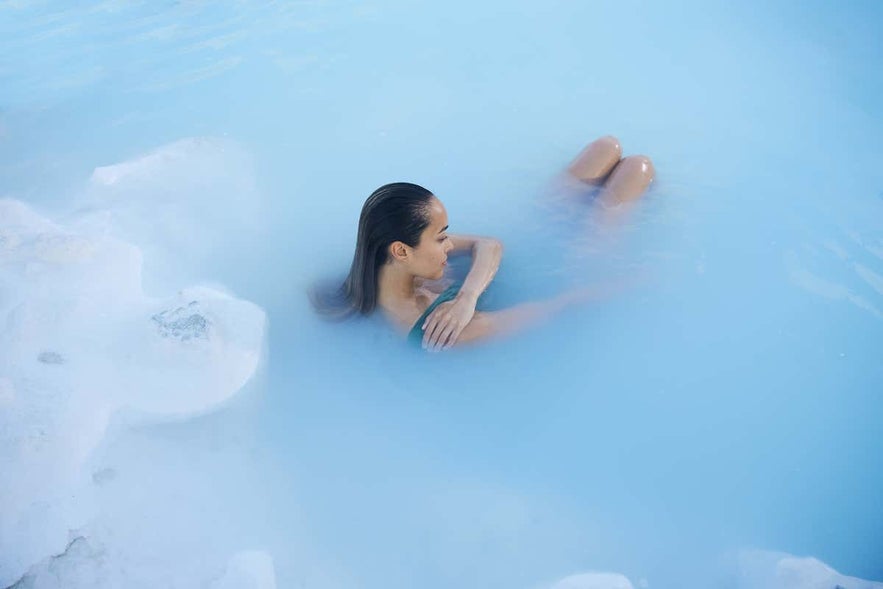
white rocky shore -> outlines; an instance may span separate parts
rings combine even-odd
[[[200,587],[207,589],[277,589],[273,560],[266,552],[255,550],[240,551],[231,556],[223,568],[201,571],[202,579],[181,572],[152,570],[125,562],[125,558],[113,553],[99,543],[78,535],[70,542],[62,553],[45,559],[31,568],[9,589],[109,589],[123,587],[130,589],[149,588],[160,586],[181,588]]]
[[[817,559],[810,557],[799,557],[780,552],[757,550],[742,550],[734,556],[734,570],[725,570],[720,572],[732,580],[724,586],[740,589],[883,589],[883,583],[868,581],[842,574]],[[598,572],[588,572],[568,576],[542,588],[545,589],[642,589],[655,587],[653,583],[643,579],[634,584],[622,574]],[[715,583],[692,580],[684,586],[697,586],[714,587]]]
[[[144,193],[146,177],[161,177],[170,170],[175,182],[205,171],[191,168],[194,161],[205,167],[230,159],[228,144],[188,139],[126,164],[97,170],[90,186],[91,207],[60,222],[50,220],[16,199],[0,199],[0,473],[0,588],[30,577],[37,587],[105,586],[98,584],[74,584],[84,564],[63,568],[61,563],[89,560],[97,549],[88,538],[70,536],[89,521],[95,503],[93,475],[83,467],[103,438],[109,423],[121,411],[155,420],[177,419],[211,411],[233,397],[258,370],[265,338],[265,314],[259,307],[213,287],[191,286],[170,296],[150,297],[142,288],[142,248],[120,237],[138,232],[119,228],[154,204],[137,197],[114,205],[106,190],[96,193],[96,186],[111,184],[123,192]],[[258,559],[259,584],[254,587],[267,587],[266,562]],[[150,221],[141,225],[178,236],[173,227]],[[105,210],[95,207],[96,194],[108,200]],[[55,581],[42,581],[41,568],[52,572]],[[186,217],[166,213],[176,223],[186,223]],[[155,180],[147,187],[167,195]],[[232,567],[247,566],[236,560]]]
[[[568,576],[557,581],[547,588],[549,589],[634,589],[629,579],[620,574],[599,572],[588,572]]]
[[[745,550],[737,556],[738,587],[746,589],[883,589],[883,582],[874,582],[844,575],[815,558],[809,557],[800,557],[778,552],[754,550]]]

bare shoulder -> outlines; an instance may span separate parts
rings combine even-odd
[[[438,295],[423,288],[419,287],[415,289],[415,297],[411,300],[403,303],[394,308],[386,308],[382,309],[383,315],[392,325],[396,330],[404,334],[408,333],[421,316],[437,297]]]

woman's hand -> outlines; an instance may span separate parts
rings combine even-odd
[[[424,335],[422,342],[423,348],[432,351],[447,349],[454,345],[463,329],[469,324],[475,314],[476,298],[458,295],[454,300],[439,304],[425,320],[423,325]]]

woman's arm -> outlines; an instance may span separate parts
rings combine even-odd
[[[489,285],[497,272],[502,257],[503,247],[501,242],[493,238],[464,235],[450,235],[453,247],[451,252],[472,252],[472,265],[457,296],[453,301],[440,305],[428,316],[421,327],[424,331],[423,348],[438,349],[442,347],[449,347],[455,343],[461,332],[471,321],[475,313],[475,308],[479,297]]]
[[[498,240],[493,238],[464,235],[449,235],[453,245],[452,252],[459,252],[470,251],[472,256],[472,264],[458,295],[476,301],[492,281],[499,267],[503,252],[503,244]]]
[[[504,310],[492,312],[476,312],[467,326],[461,331],[458,339],[452,345],[458,346],[505,336],[537,324],[550,317],[559,309],[550,301],[520,304]]]
[[[599,287],[588,287],[570,291],[548,300],[520,304],[500,311],[475,313],[473,319],[461,332],[455,345],[460,345],[505,336],[536,325],[572,306],[606,299],[635,282],[630,280]]]

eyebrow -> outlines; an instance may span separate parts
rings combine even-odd
[[[439,232],[440,233],[441,233],[447,230],[449,227],[447,224],[446,226],[442,228]]]

